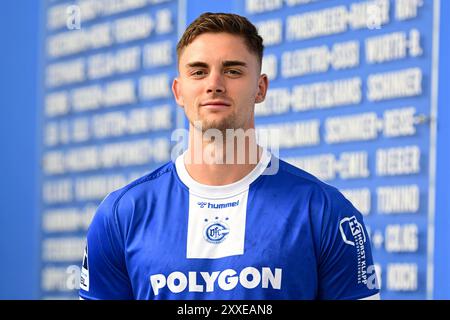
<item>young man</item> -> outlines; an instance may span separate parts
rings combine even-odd
[[[179,75],[173,82],[173,91],[176,101],[184,110],[189,121],[189,146],[185,153],[151,173],[108,195],[99,207],[88,232],[85,256],[83,263],[80,296],[84,299],[360,299],[378,296],[369,239],[361,215],[336,189],[321,182],[309,174],[278,159],[255,142],[254,123],[254,106],[265,98],[268,86],[268,77],[260,72],[264,44],[255,27],[245,18],[237,15],[204,13],[188,27],[177,46]],[[238,134],[223,142],[218,137],[231,133],[245,133],[245,139],[240,139]],[[277,172],[267,173],[277,163]]]

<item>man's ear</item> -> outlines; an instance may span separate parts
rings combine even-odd
[[[258,90],[257,94],[255,98],[255,103],[260,103],[264,101],[265,99],[269,84],[268,78],[266,74],[261,74],[258,80]]]
[[[184,100],[181,94],[181,84],[179,79],[177,78],[176,77],[173,81],[172,86],[172,91],[174,95],[175,99],[176,102],[179,106],[184,107]]]

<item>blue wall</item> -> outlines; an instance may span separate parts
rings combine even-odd
[[[450,130],[450,90],[449,86],[450,64],[450,29],[447,23],[447,18],[450,11],[450,1],[441,0],[440,55],[439,69],[440,71],[439,84],[438,123],[437,132],[438,136],[437,143],[437,165],[436,190],[438,190],[436,197],[436,218],[435,267],[435,286],[434,299],[450,299],[450,229],[450,190],[449,186],[450,176],[450,150],[449,146]]]
[[[38,51],[39,1],[31,0],[10,0],[1,2],[0,35],[1,42],[0,61],[0,194],[0,272],[1,276],[0,287],[0,299],[38,299],[39,274],[38,270],[39,253],[38,234],[40,227],[36,203],[37,145],[36,133],[38,120],[37,99],[37,73]]]
[[[38,175],[40,163],[38,157],[41,141],[39,134],[40,113],[37,106],[42,99],[39,95],[39,86],[41,82],[38,78],[40,43],[39,27],[46,24],[39,20],[41,16],[40,11],[43,6],[41,1],[33,0],[7,0],[0,3],[0,37],[2,45],[0,54],[0,205],[0,299],[39,299],[40,283],[39,265],[41,224],[39,214],[39,192]],[[450,29],[446,24],[446,16],[450,11],[450,1],[442,0],[441,5],[439,95],[437,157],[435,233],[434,278],[434,299],[450,299],[450,189],[450,152],[449,148],[450,126],[450,95],[449,91],[450,53]],[[204,0],[188,0],[186,19],[188,23],[203,10]],[[211,1],[218,11],[240,11],[239,1],[217,1]]]

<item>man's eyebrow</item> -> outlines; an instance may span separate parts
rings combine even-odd
[[[247,63],[243,61],[235,60],[227,60],[222,62],[222,66],[224,67],[239,66],[247,67]],[[188,68],[194,68],[198,67],[203,68],[207,68],[209,67],[207,63],[199,61],[196,61],[186,64],[187,69]]]
[[[196,68],[194,67],[208,68],[208,64],[205,63],[200,61],[193,61],[195,62],[191,62],[187,64],[186,65],[187,68]]]
[[[227,60],[222,63],[223,67],[238,66],[240,66],[247,67],[247,63],[243,61],[235,60]]]

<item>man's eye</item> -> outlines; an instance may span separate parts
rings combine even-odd
[[[196,76],[201,76],[205,75],[205,72],[202,70],[197,70],[193,72],[192,71],[191,75]]]
[[[238,70],[234,69],[228,69],[230,70],[226,70],[225,73],[233,75],[239,75],[243,74]]]

